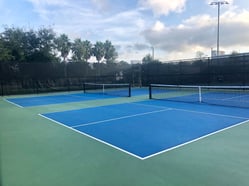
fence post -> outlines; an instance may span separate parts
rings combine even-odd
[[[5,96],[4,95],[3,83],[2,79],[0,84],[1,86],[1,96]]]
[[[149,99],[152,99],[152,85],[150,83],[149,88]]]

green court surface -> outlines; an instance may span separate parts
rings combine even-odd
[[[0,185],[3,186],[196,186],[225,186],[232,185],[245,186],[249,185],[249,179],[248,175],[249,169],[249,122],[218,133],[186,145],[144,160],[141,160],[123,152],[55,123],[40,116],[37,114],[69,110],[129,102],[147,100],[147,96],[137,96],[129,98],[118,98],[99,100],[93,100],[78,102],[59,104],[22,108],[8,102],[4,98],[0,98]]]

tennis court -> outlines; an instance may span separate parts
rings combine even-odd
[[[151,84],[149,89],[150,99],[168,100],[185,102],[200,103],[219,105],[237,107],[249,108],[249,86],[202,86],[180,85],[169,85]]]
[[[73,93],[65,93],[52,95],[34,96],[10,98],[5,99],[14,105],[21,107],[29,107],[45,105],[56,104],[60,104],[74,102],[88,101],[93,100],[113,98],[119,97],[130,97],[129,93],[129,87],[126,84],[126,86],[118,89],[118,90],[112,87],[111,90],[105,89],[106,91],[101,87],[100,89],[96,89],[96,87],[90,91],[85,92],[85,93],[81,92]],[[148,93],[148,89],[142,88],[133,88],[130,92],[133,96],[147,95]]]
[[[154,105],[154,101],[148,101],[146,102],[128,103],[104,106],[92,108],[44,114],[40,115],[55,122],[106,144],[141,159],[145,159],[152,156],[189,143],[202,138],[231,127],[245,123],[249,120],[248,111],[243,109],[239,110],[237,114],[233,113],[234,109],[225,109],[222,107],[218,107],[213,111],[209,111],[211,108],[207,105],[201,105],[198,110],[186,109],[180,107],[190,107],[189,104],[181,105],[177,104],[171,104],[172,107],[166,107],[162,105],[168,105],[171,103],[159,102],[160,106]]]
[[[162,92],[154,99],[149,100],[148,89],[138,89],[131,98],[127,97],[118,97],[114,99],[109,99],[91,94],[91,99],[85,100],[81,98],[76,101],[72,101],[56,103],[38,104],[31,106],[25,106],[21,108],[9,102],[8,98],[2,99],[0,104],[1,130],[1,181],[3,185],[142,185],[248,185],[249,181],[247,174],[249,170],[249,162],[247,161],[249,154],[248,132],[249,128],[249,109],[245,108],[199,103],[175,101],[162,99]],[[88,97],[88,94],[82,94],[82,97]],[[41,98],[48,97],[52,95],[48,95]]]
[[[92,100],[100,99],[104,99],[111,98],[111,96],[105,95],[87,94],[88,95],[81,93],[77,93],[73,94],[66,94],[56,95],[38,96],[28,97],[12,98],[8,98],[7,100],[12,103],[18,106],[23,107],[28,107],[44,105],[57,104],[67,103],[72,102],[76,102]]]

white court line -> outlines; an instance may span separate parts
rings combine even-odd
[[[72,130],[76,132],[84,135],[90,138],[100,142],[116,149],[132,156],[137,158],[141,160],[145,160],[147,159],[163,153],[166,152],[170,151],[183,146],[197,141],[210,136],[218,133],[232,128],[243,124],[249,122],[249,118],[229,115],[219,114],[204,112],[195,111],[191,110],[180,109],[164,107],[162,106],[150,105],[135,103],[130,103],[133,104],[148,106],[160,108],[166,108],[162,110],[161,110],[144,113],[127,116],[105,120],[94,122],[89,123],[70,127],[64,124],[40,114],[39,113],[40,116],[45,118],[60,125]],[[141,157],[137,155],[123,149],[119,147],[113,145],[109,143],[97,138],[73,128],[74,127],[84,126],[87,125],[91,125],[105,122],[110,121],[122,119],[133,117],[160,112],[168,111],[169,110],[175,110],[187,112],[191,112],[199,114],[203,114],[217,116],[234,118],[241,119],[245,119],[245,121],[233,125],[216,131],[200,137],[192,140],[164,150],[150,155],[145,157]]]
[[[47,117],[41,114],[37,114],[42,117],[58,124],[76,132],[84,135],[88,137],[104,144],[116,149],[132,156],[137,158],[141,160],[145,160],[153,157],[160,154],[176,149],[189,144],[200,140],[210,136],[218,133],[235,127],[243,124],[249,122],[249,120],[244,121],[234,125],[216,131],[200,137],[184,143],[178,145],[164,150],[150,155],[145,157],[141,157],[123,149],[106,142],[90,135],[73,128],[66,125],[57,121]]]
[[[164,106],[153,105],[140,103],[136,102],[130,102],[132,103],[128,103],[130,104],[142,106],[150,107],[163,109],[168,108],[172,109],[172,108]]]
[[[248,95],[238,95],[240,96],[235,96],[228,98],[221,99],[224,100],[229,100],[233,99],[238,98],[248,97]],[[245,102],[245,100],[242,101]]]
[[[191,110],[184,109],[180,109],[172,107],[168,107],[164,106],[166,107],[163,106],[151,105],[136,103],[130,103],[132,104],[145,106],[157,108],[167,108],[171,110],[178,110],[187,112],[191,112],[196,113],[210,115],[218,116],[227,117],[241,119],[249,120],[249,118],[245,117],[236,116],[223,114],[219,114],[208,112],[203,112]]]
[[[180,111],[189,112],[202,114],[209,115],[217,116],[226,117],[240,119],[249,120],[249,118],[245,117],[235,116],[231,115],[219,114],[207,112],[203,112],[191,110],[182,109],[172,108],[172,110],[176,110]]]
[[[104,144],[116,149],[132,156],[137,158],[141,160],[143,160],[143,158],[132,153],[123,149],[113,145],[97,138],[85,133],[73,128],[66,125],[62,123],[47,117],[41,114],[37,114],[40,116],[51,121],[60,125],[69,129],[73,131],[84,135],[88,137]]]
[[[249,120],[247,120],[242,122],[241,122],[237,124],[224,128],[220,130],[218,130],[214,132],[208,134],[192,140],[185,143],[183,143],[181,144],[168,149],[166,149],[162,151],[156,153],[145,157],[141,159],[144,160],[150,158],[163,153],[166,152],[170,151],[175,149],[186,145],[200,140],[210,136],[218,133],[232,128],[243,124],[249,122]]]
[[[248,95],[237,95],[239,96],[234,96],[232,97],[219,99],[217,98],[203,98],[205,101],[205,99],[208,100],[215,100],[219,101],[222,100],[223,101],[230,100],[238,98],[248,97]],[[247,102],[244,100],[242,100],[242,102]]]
[[[24,107],[20,105],[8,100],[5,98],[3,98],[3,100],[18,107],[20,108],[24,108]]]
[[[71,127],[74,128],[75,128],[83,126],[93,125],[106,122],[119,120],[129,118],[140,116],[144,115],[148,115],[150,114],[162,112],[170,110],[172,110],[171,108],[167,108],[167,109],[160,110],[148,112],[142,113],[131,115],[121,117],[115,118],[104,120],[94,122],[84,123],[86,124],[81,124],[73,126]]]

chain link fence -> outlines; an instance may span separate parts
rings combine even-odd
[[[240,86],[249,85],[249,53],[239,55],[227,56],[216,58],[195,59],[170,62],[165,63],[155,62],[143,64],[127,64],[123,66],[116,63],[113,64],[72,62],[67,64],[63,63],[14,63],[0,62],[0,95],[25,94],[33,94],[47,92],[67,91],[82,90],[83,82],[106,83],[130,83],[134,86],[147,86],[154,83],[184,85],[236,85]]]
[[[143,85],[148,85],[152,83],[170,84],[183,85],[238,85],[240,86],[249,85],[249,53],[248,55],[230,56],[222,57],[213,59],[209,58],[202,59],[189,61],[185,61],[170,63],[160,63],[152,64],[150,63],[142,65],[142,79]]]

